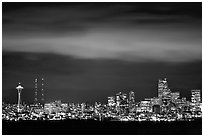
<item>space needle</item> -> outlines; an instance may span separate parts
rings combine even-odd
[[[21,93],[24,88],[20,85],[22,84],[20,82],[19,84],[16,88],[18,92],[18,102],[17,109],[18,107],[18,112],[20,112],[20,107],[21,97]]]

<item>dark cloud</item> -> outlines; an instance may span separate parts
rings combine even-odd
[[[149,59],[168,61],[188,61],[201,59],[201,3],[56,3],[3,3],[3,51],[32,52],[52,52],[59,54],[84,58],[104,58],[130,60],[134,61]],[[176,54],[172,57],[172,51]]]
[[[3,24],[5,28],[4,30],[7,31],[11,29],[18,30],[18,33],[22,31],[27,29],[31,31],[50,32],[57,33],[55,32],[77,31],[82,30],[88,27],[106,25],[124,24],[128,25],[128,23],[132,21],[136,23],[147,22],[152,23],[150,22],[167,23],[171,23],[171,21],[175,21],[180,22],[181,20],[186,21],[198,20],[201,21],[201,8],[200,3],[145,3],[133,3],[129,4],[125,3],[80,3],[79,4],[73,3],[3,3]]]
[[[34,75],[39,75],[45,74],[43,75],[56,74],[69,74],[69,75],[77,73],[77,74],[82,73],[85,71],[85,68],[82,68],[87,65],[88,65],[84,59],[83,63],[82,63],[77,60],[73,59],[75,58],[70,59],[70,57],[62,56],[49,53],[45,54],[46,53],[32,53],[22,52],[18,53],[12,52],[4,52],[3,54],[3,58],[4,60],[2,65],[4,66],[4,70],[6,71],[10,71],[19,73],[20,72],[31,73]]]

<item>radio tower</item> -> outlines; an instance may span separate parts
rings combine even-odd
[[[37,86],[38,82],[37,77],[35,80],[35,102],[37,105],[38,101],[38,84]]]
[[[41,100],[42,104],[44,104],[44,78],[42,78],[42,82],[41,95],[42,93]]]

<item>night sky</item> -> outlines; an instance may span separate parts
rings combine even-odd
[[[20,81],[24,87],[22,95],[22,100],[27,103],[32,103],[34,100],[34,78],[45,78],[45,101],[48,102],[56,100],[61,100],[64,102],[87,102],[91,103],[98,101],[103,103],[107,102],[107,97],[112,96],[121,91],[127,93],[132,90],[135,91],[136,101],[152,97],[157,96],[157,85],[158,79],[166,77],[172,92],[180,92],[181,96],[189,98],[191,89],[202,89],[202,2],[190,3],[19,3],[3,2],[2,5],[2,63],[2,97],[4,102],[17,103],[17,92],[15,88]]]

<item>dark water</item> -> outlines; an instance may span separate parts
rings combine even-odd
[[[193,121],[187,122],[161,122],[131,122],[109,121],[105,121],[103,122],[87,120],[89,121],[70,120],[67,120],[65,121],[22,121],[16,122],[2,121],[2,134],[5,135],[61,135],[115,135],[169,135],[201,135],[202,133],[202,120]]]

